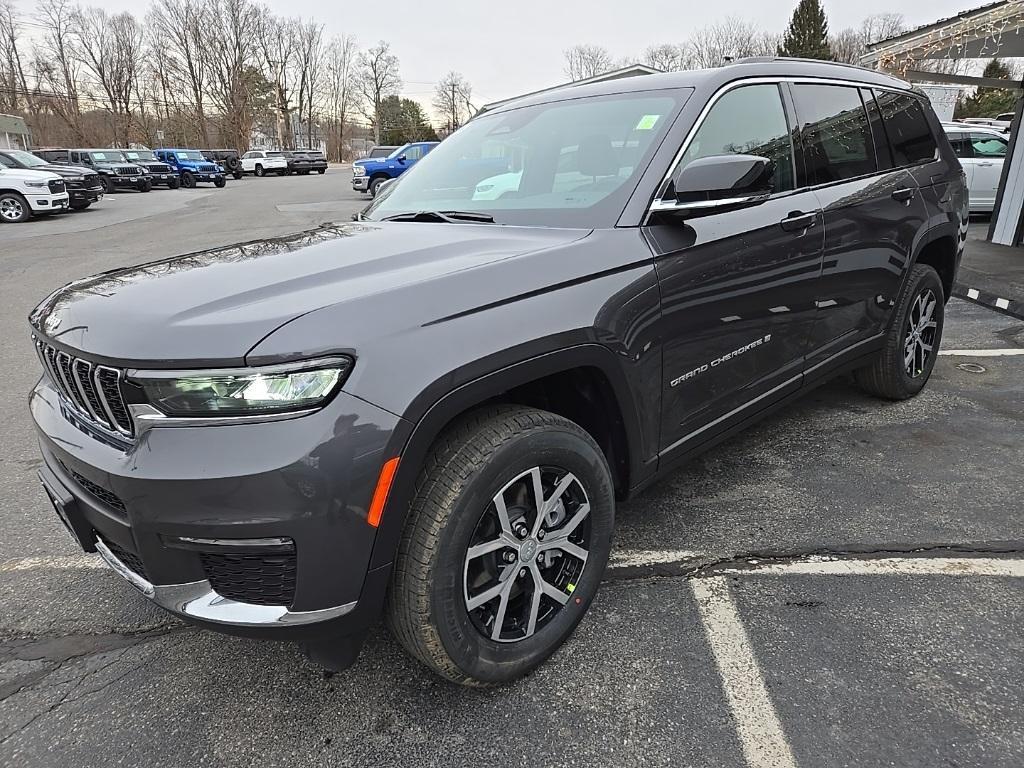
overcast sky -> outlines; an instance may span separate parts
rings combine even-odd
[[[636,59],[651,44],[684,41],[692,31],[732,15],[746,19],[770,31],[783,30],[798,0],[558,0],[433,0],[392,0],[383,4],[313,0],[264,0],[276,13],[318,19],[330,34],[352,34],[362,48],[386,39],[400,60],[405,95],[429,105],[434,83],[449,70],[461,71],[473,86],[476,105],[565,82],[562,50],[576,43],[592,43],[607,47],[615,59]],[[983,0],[824,0],[831,31],[858,25],[865,16],[886,12],[901,12],[910,26],[928,23],[982,4]],[[150,4],[145,0],[82,0],[83,4],[98,5],[113,11],[129,10],[141,17]],[[31,14],[31,0],[19,1],[24,13]]]

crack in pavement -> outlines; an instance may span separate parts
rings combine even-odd
[[[813,547],[790,550],[758,550],[716,558],[697,556],[671,561],[633,565],[609,566],[604,577],[605,581],[629,581],[656,578],[698,578],[716,575],[723,571],[755,570],[769,566],[804,561],[812,558],[847,559],[879,559],[900,555],[912,555],[925,556],[933,554],[947,555],[951,554],[984,556],[999,555],[1024,555],[1024,540],[964,543],[887,544],[867,546]]]
[[[96,634],[78,634],[55,637],[15,638],[0,642],[0,666],[12,661],[30,661],[43,662],[43,667],[13,678],[0,684],[0,702],[17,693],[31,687],[59,670],[69,662],[88,657],[132,647],[169,635],[194,629],[182,624],[167,624],[131,632]]]

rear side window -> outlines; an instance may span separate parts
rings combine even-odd
[[[774,162],[773,193],[793,189],[793,154],[791,137],[778,86],[774,84],[741,86],[729,91],[716,102],[701,125],[680,161],[680,169],[694,160],[705,157],[730,154],[748,154],[768,158]]]
[[[1000,137],[991,134],[975,133],[970,134],[970,140],[974,156],[981,158],[1003,158],[1007,154],[1008,144],[1005,140]]]
[[[911,165],[934,160],[937,150],[937,145],[920,101],[914,97],[907,94],[888,91],[876,91],[875,95],[880,107],[888,136],[893,149],[895,161],[898,166]]]
[[[867,114],[858,89],[854,87],[797,84],[793,88],[796,109],[800,120],[806,184],[820,184],[848,179],[875,173],[877,169],[874,146]]]
[[[947,137],[954,152],[958,158],[969,158],[973,157],[973,152],[969,135],[964,133],[948,133]]]
[[[894,162],[891,150],[882,120],[880,111],[871,90],[861,89],[860,94],[867,111],[873,142],[875,147],[876,159],[879,170],[888,170],[894,167]]]

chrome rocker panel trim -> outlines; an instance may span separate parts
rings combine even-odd
[[[225,598],[214,591],[207,580],[171,585],[154,585],[136,574],[117,558],[101,540],[96,540],[95,546],[103,561],[114,571],[139,590],[145,596],[161,607],[176,614],[208,622],[241,627],[270,626],[276,625],[293,626],[320,622],[344,615],[352,611],[358,605],[355,601],[338,606],[314,611],[294,612],[283,606],[269,606],[246,603]]]

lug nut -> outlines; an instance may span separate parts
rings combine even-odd
[[[515,531],[517,535],[521,538],[526,538],[529,532],[525,525],[520,524],[516,526]]]
[[[519,572],[519,578],[521,578],[525,577],[527,573],[527,569],[525,568],[521,568]]]
[[[506,550],[503,554],[503,558],[506,563],[510,563],[514,561],[516,557],[515,553],[510,550]]]
[[[543,541],[544,537],[545,537],[545,533],[543,529],[542,529],[538,532],[537,537],[539,541]]]

